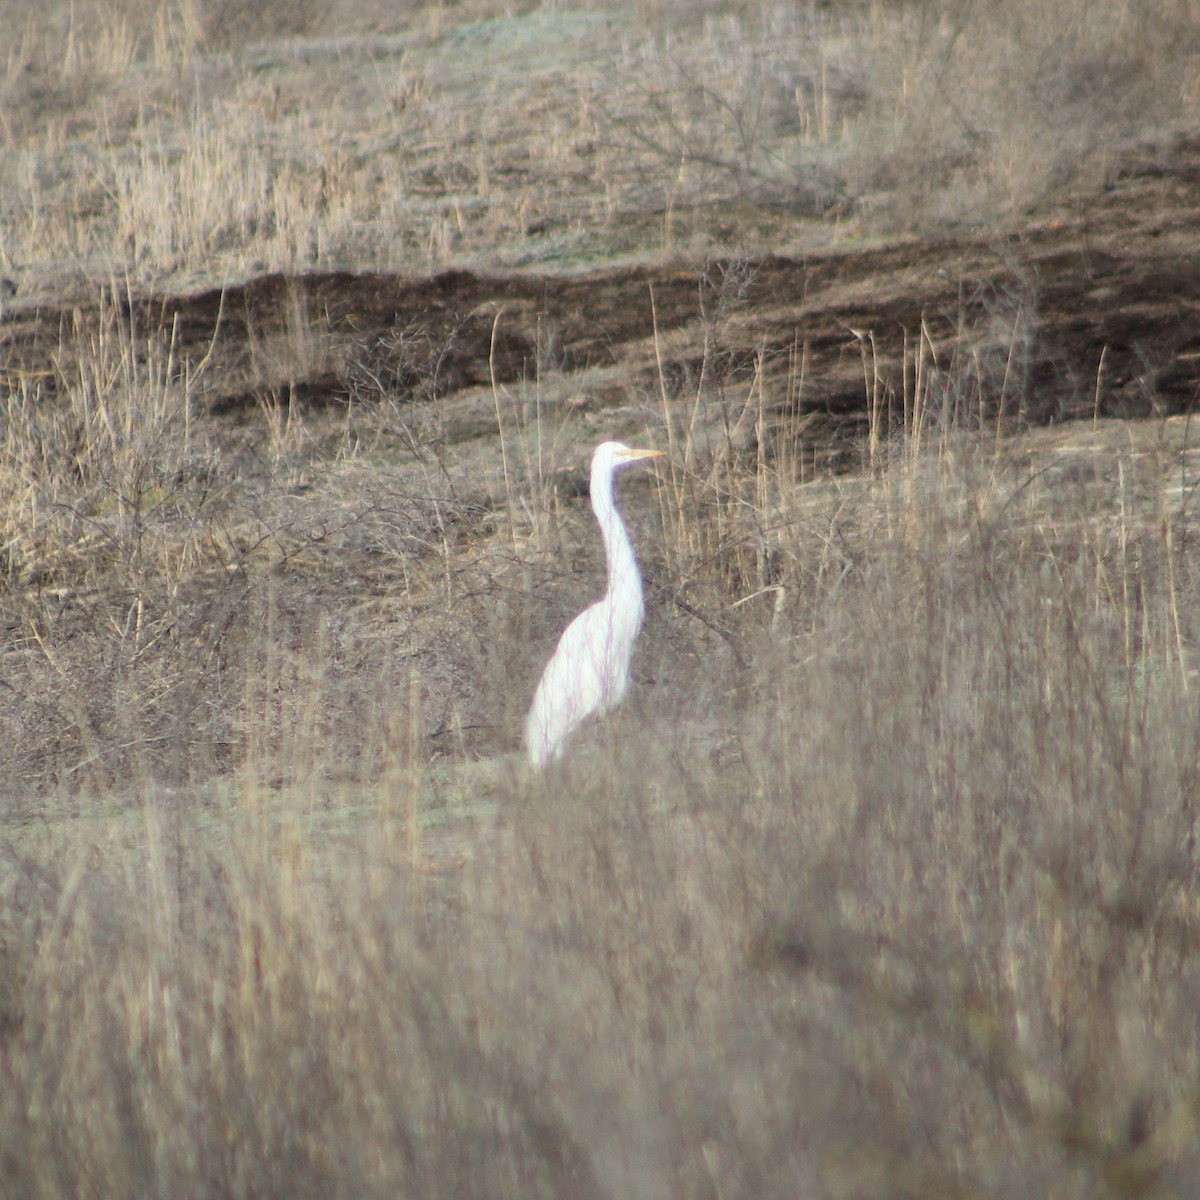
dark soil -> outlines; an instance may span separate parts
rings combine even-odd
[[[450,398],[459,389],[532,377],[550,367],[563,379],[589,372],[582,385],[597,404],[694,385],[704,364],[707,380],[761,369],[768,403],[781,418],[802,418],[803,440],[818,456],[835,455],[864,428],[870,375],[898,421],[921,351],[928,367],[975,364],[992,418],[1035,424],[1096,415],[1135,418],[1188,411],[1196,396],[1200,335],[1200,143],[1188,141],[1160,157],[1133,164],[1108,190],[1008,236],[969,236],[848,249],[798,259],[768,258],[626,266],[566,276],[450,270],[430,278],[350,273],[263,276],[234,286],[182,295],[118,297],[140,338],[174,335],[179,362],[205,363],[198,393],[214,414],[233,417],[265,396],[309,407],[338,401],[351,393],[357,363],[397,392]],[[60,365],[112,300],[102,295],[38,303],[15,299],[0,330],[0,350],[6,370],[40,371],[54,358]],[[322,352],[305,356],[260,352],[300,323]]]

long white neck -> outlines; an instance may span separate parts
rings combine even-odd
[[[599,472],[594,470],[591,483],[591,503],[600,528],[606,551],[607,565],[607,592],[610,596],[622,592],[640,602],[641,596],[641,584],[631,543],[623,523],[615,506],[613,492],[614,478],[612,472]]]

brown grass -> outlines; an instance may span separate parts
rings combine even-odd
[[[447,348],[418,328],[371,334],[342,359],[300,307],[245,351],[250,405],[218,413],[205,406],[207,361],[183,360],[175,331],[142,328],[128,286],[347,259],[356,265],[612,255],[709,235],[703,204],[752,240],[803,163],[819,162],[855,206],[887,187],[882,224],[917,214],[930,181],[970,178],[1010,213],[1095,168],[1078,139],[1121,126],[1153,82],[1161,130],[1189,110],[1188,7],[1168,8],[1162,27],[1115,3],[1104,26],[1034,3],[1011,6],[872,5],[835,20],[772,7],[702,8],[682,30],[650,3],[624,31],[601,11],[384,13],[321,8],[321,36],[358,32],[363,40],[217,45],[200,8],[31,11],[5,77],[3,193],[0,258],[27,291],[81,270],[106,297],[36,369],[4,360],[0,398],[0,745],[0,1194],[27,1197],[90,1196],[1191,1197],[1200,1167],[1200,712],[1195,430],[1189,420],[1079,423],[1012,437],[1036,411],[1023,294],[986,298],[952,356],[932,354],[918,331],[889,392],[862,333],[863,426],[835,478],[804,454],[805,362],[729,350],[750,264],[697,272],[703,356],[677,356],[659,329],[654,387],[616,381],[620,405],[571,395],[549,320],[524,377],[445,396],[436,383]],[[580,736],[563,765],[536,777],[515,751],[535,677],[564,619],[594,596],[602,570],[583,482],[587,447],[611,435],[656,439],[669,459],[621,487],[650,602],[629,704]],[[1041,160],[994,149],[1024,126],[1028,102],[999,110],[997,140],[967,138],[1016,61],[1028,86],[1063,76],[1046,118],[1074,122]],[[322,407],[256,379],[329,370],[345,387]],[[1076,94],[1092,61],[1128,84],[1109,109]],[[1064,45],[1062,73],[1018,51]],[[905,146],[930,147],[928,171],[906,175]],[[880,113],[904,95],[891,135]]]
[[[404,411],[370,399],[369,371],[347,412],[260,411],[240,444],[196,411],[163,343],[137,356],[116,310],[75,374],[10,392],[3,459],[10,561],[3,735],[24,786],[6,788],[3,858],[0,1133],[6,1176],[21,1194],[471,1195],[1187,1195],[1197,1166],[1197,767],[1194,438],[1187,421],[1071,428],[1042,443],[1010,442],[979,417],[979,374],[925,372],[905,431],[880,436],[873,473],[808,481],[754,369],[720,373],[721,304],[713,308],[712,365],[661,410],[664,475],[623,492],[650,580],[651,612],[629,709],[583,737],[563,767],[535,779],[513,758],[471,765],[474,753],[513,746],[536,669],[559,620],[593,591],[598,568],[589,514],[558,484],[571,424],[536,427],[519,395],[496,391],[511,472],[480,480],[463,449],[439,441],[436,399]],[[569,565],[582,544],[590,570],[548,573],[547,548]]]
[[[95,0],[14,13],[16,35],[2,70],[0,266],[32,294],[82,275],[177,287],[269,269],[358,266],[419,271],[453,262],[577,265],[628,253],[809,249],[898,228],[919,231],[1021,218],[1115,180],[1131,152],[1145,155],[1195,118],[1197,93],[1196,13],[1184,2],[1154,9],[1126,0],[1083,6],[1045,3],[862,5],[828,12],[775,4],[614,14],[603,8],[495,10],[486,5],[386,10],[358,2],[269,6]]]

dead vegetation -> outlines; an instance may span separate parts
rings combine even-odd
[[[1187,1196],[1196,1171],[1197,790],[1194,453],[1182,420],[1132,435],[1120,425],[1074,430],[1030,459],[976,430],[930,430],[926,451],[895,441],[879,476],[800,486],[761,463],[757,478],[728,463],[663,478],[657,518],[647,492],[626,493],[655,591],[632,709],[586,737],[561,771],[534,780],[512,761],[472,768],[460,747],[512,743],[542,642],[590,584],[563,577],[531,599],[518,580],[546,578],[526,547],[515,556],[504,533],[424,561],[401,593],[402,544],[383,547],[391,579],[372,601],[357,576],[341,582],[313,530],[330,497],[279,525],[276,549],[194,599],[148,588],[119,611],[98,567],[92,625],[50,626],[51,595],[22,595],[45,625],[6,644],[7,711],[27,788],[6,799],[3,1147],[7,1178],[28,1194],[179,1191],[245,1194],[746,1194]],[[402,525],[347,508],[333,558],[356,555],[345,528],[395,537]],[[454,693],[453,737],[431,727],[431,697],[443,683]],[[568,545],[590,533],[577,504],[561,516]],[[751,529],[771,543],[766,576],[749,550]],[[57,787],[36,784],[56,763]]]
[[[684,27],[649,3],[624,25],[605,10],[291,8],[286,26],[251,8],[89,5],[31,11],[4,75],[1,263],[21,284],[0,318],[0,937],[0,1192],[17,1196],[436,1196],[1189,1197],[1200,1168],[1200,734],[1196,549],[1194,149],[1173,133],[1192,105],[1192,10],[1111,3],[1097,19],[1032,1],[1012,6],[696,6]],[[626,709],[582,735],[562,768],[533,777],[515,750],[536,675],[564,620],[595,594],[602,568],[586,497],[586,451],[604,436],[651,438],[669,457],[620,493],[646,575],[649,612]],[[631,251],[765,237],[784,219],[811,254],[612,263]],[[1104,176],[1113,188],[1000,237],[948,235],[940,223],[1067,197]],[[1137,111],[1161,148],[1108,174],[1100,144]],[[899,222],[942,230],[924,243],[810,248]],[[485,255],[485,267],[410,279],[384,273]],[[543,259],[578,268],[552,276],[501,269]],[[1003,78],[1028,89],[1022,104],[999,104]],[[1096,104],[1092,71],[1115,81]]]
[[[669,394],[579,414],[497,385],[488,443],[447,439],[454,402],[382,372],[370,343],[344,405],[195,412],[167,340],[135,344],[115,311],[83,377],[62,377],[44,405],[12,391],[6,416],[5,730],[16,780],[5,793],[1,1134],[7,1177],[25,1194],[185,1192],[248,1194],[847,1195],[1187,1195],[1197,1166],[1196,903],[1195,453],[1189,420],[1078,423],[1038,438],[999,436],[1003,407],[975,403],[1001,376],[927,362],[900,423],[869,402],[862,473],[816,473],[753,368],[721,376],[720,324],[740,303],[735,287],[711,328],[713,361]],[[561,620],[593,592],[600,566],[572,447],[631,424],[656,426],[671,455],[657,484],[623,491],[645,564],[652,606],[629,710],[585,736],[563,768],[537,780],[509,757],[536,672]]]
[[[411,273],[456,263],[573,268],[645,253],[799,253],[889,233],[1019,225],[1034,210],[1079,204],[1194,126],[1200,72],[1193,5],[1122,0],[1084,5],[1025,0],[997,9],[989,3],[648,5],[635,16],[601,7],[381,6],[365,0],[261,6],[225,1],[74,0],[71,4],[9,5],[11,39],[0,82],[0,267],[33,296],[57,292],[70,280],[115,278],[172,290],[274,271],[380,268]]]

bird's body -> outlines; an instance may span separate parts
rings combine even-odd
[[[642,585],[631,543],[615,506],[613,494],[615,470],[628,463],[661,456],[661,452],[633,449],[616,442],[605,442],[594,451],[591,470],[591,501],[605,547],[607,560],[607,589],[605,595],[578,615],[565,630],[543,674],[526,723],[526,741],[531,762],[539,768],[561,755],[567,738],[589,716],[606,714],[620,703],[627,689],[630,661],[643,616]]]

